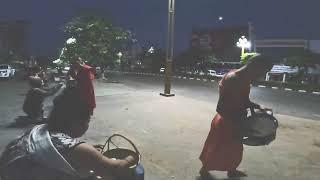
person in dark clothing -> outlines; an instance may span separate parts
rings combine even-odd
[[[61,88],[62,84],[60,84],[50,89],[44,89],[42,86],[42,81],[40,77],[30,77],[29,84],[30,82],[31,88],[28,92],[24,101],[23,108],[23,110],[28,116],[32,121],[41,121],[43,117],[43,104],[42,104],[45,98],[46,97],[54,94]]]
[[[57,95],[53,101],[53,108],[46,123],[40,125],[36,125],[8,144],[0,157],[0,179],[3,180],[83,180],[92,180],[96,176],[101,176],[100,179],[109,180],[130,179],[126,177],[130,174],[130,167],[135,164],[135,159],[132,155],[123,156],[123,159],[112,159],[105,156],[99,151],[99,146],[93,146],[83,141],[78,139],[86,133],[88,129],[91,116],[89,108],[86,103],[81,97],[81,93],[79,87],[66,87]]]

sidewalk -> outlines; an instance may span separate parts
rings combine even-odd
[[[146,170],[145,180],[200,180],[198,173],[202,163],[197,159],[209,131],[211,121],[215,113],[216,101],[205,101],[184,97],[178,94],[174,97],[168,98],[162,97],[158,93],[147,90],[143,91],[138,91],[122,84],[96,82],[97,107],[88,131],[82,139],[93,144],[103,144],[109,136],[115,133],[125,135],[136,144],[142,155],[142,161]],[[320,176],[320,121],[314,121],[283,115],[276,115],[280,123],[277,138],[271,145],[264,147],[251,147],[245,146],[244,158],[240,168],[248,173],[248,177],[242,179],[247,180],[273,179],[278,180],[288,179],[297,180],[317,180]],[[6,128],[6,125],[15,118],[9,117],[0,122],[0,153],[7,143],[24,130],[19,128]],[[6,96],[16,99],[9,105],[4,106],[1,110],[4,115],[11,111],[15,116],[21,114],[21,107],[16,105],[23,102],[23,97],[18,93],[26,91],[22,87],[15,92],[15,97],[9,94]],[[221,172],[211,172],[218,179],[226,179],[226,175]]]
[[[120,84],[111,86],[117,90],[115,91],[109,90],[107,95],[104,90],[103,97],[98,98],[96,112],[91,124],[89,132],[85,135],[84,139],[92,143],[103,143],[107,137],[114,133],[119,133],[128,136],[138,147],[142,154],[143,162],[146,169],[146,179],[151,180],[166,180],[170,179],[187,180],[192,180],[199,179],[198,172],[201,164],[198,158],[205,140],[209,131],[211,120],[214,114],[216,102],[209,103],[179,96],[168,98],[163,97],[154,92],[133,92]],[[277,139],[271,145],[264,147],[251,147],[245,146],[244,158],[240,168],[248,172],[249,177],[243,179],[253,180],[266,179],[293,179],[316,180],[320,175],[320,122],[314,121],[282,115],[276,115],[280,123]],[[225,174],[220,172],[214,172],[216,179],[222,179],[226,178]],[[119,88],[123,92],[119,94]]]

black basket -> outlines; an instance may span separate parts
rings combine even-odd
[[[273,112],[270,110],[266,112],[267,111],[261,111],[255,112],[254,109],[250,109],[251,111],[251,115],[246,118],[244,124],[244,133],[243,144],[251,146],[261,146],[270,144],[276,137],[276,132],[278,127],[278,123],[277,119],[273,116]]]

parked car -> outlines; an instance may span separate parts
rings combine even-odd
[[[207,76],[216,76],[217,74],[215,70],[208,70],[207,74],[209,75]]]
[[[5,64],[1,64],[0,67],[0,78],[10,78],[14,76],[15,74],[15,69],[10,66],[11,65]]]
[[[160,68],[160,73],[164,73],[165,72],[165,68]]]

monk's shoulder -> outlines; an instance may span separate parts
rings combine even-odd
[[[241,83],[239,77],[234,73],[228,73],[225,78],[224,80],[224,84],[228,86],[231,86],[236,85],[240,83]]]

